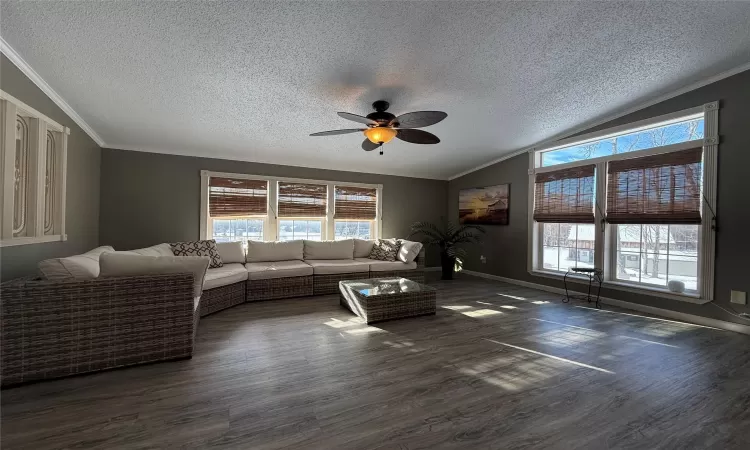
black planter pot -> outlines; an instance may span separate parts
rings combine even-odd
[[[442,277],[443,280],[452,280],[453,278],[455,263],[455,258],[450,256],[445,253],[441,253]]]

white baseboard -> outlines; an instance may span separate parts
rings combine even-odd
[[[670,318],[694,324],[726,330],[740,333],[750,335],[750,326],[689,314],[679,312],[620,300],[606,297],[600,297],[601,303]],[[565,290],[561,288],[494,275],[468,270],[462,270],[461,273],[482,278],[499,281],[545,291],[565,295]],[[585,294],[580,292],[571,290],[577,294]]]

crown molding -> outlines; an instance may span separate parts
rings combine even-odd
[[[745,71],[750,70],[750,61],[734,68],[683,87],[671,92],[635,106],[604,117],[604,118],[591,122],[587,122],[580,126],[569,130],[537,143],[533,145],[513,152],[491,161],[449,177],[449,181],[453,180],[489,166],[533,150],[539,147],[545,146],[579,133],[636,112],[662,102],[708,85],[740,73]]]
[[[11,62],[16,66],[59,107],[64,112],[85,132],[101,147],[105,147],[106,143],[62,97],[14,50],[1,36],[0,38],[0,52],[6,55]]]

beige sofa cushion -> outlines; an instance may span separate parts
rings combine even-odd
[[[304,240],[304,260],[325,260],[354,259],[354,243],[353,239],[347,239],[336,241],[320,241]]]
[[[250,280],[259,280],[283,278],[291,277],[308,276],[313,275],[313,268],[304,261],[284,261],[270,262],[248,263],[245,266]]]
[[[205,278],[203,284],[203,289],[206,290],[229,285],[247,280],[249,274],[242,263],[230,263],[218,268],[209,268],[206,272]]]
[[[291,241],[282,241],[270,242],[248,241],[246,258],[246,262],[251,263],[258,262],[303,260],[303,249],[304,245],[302,240],[295,240]]]
[[[216,247],[224,264],[231,263],[245,263],[245,253],[241,242],[237,242],[217,242]]]
[[[304,262],[312,266],[314,275],[333,274],[356,273],[369,272],[369,264],[365,262],[357,261],[353,259],[341,259],[337,260],[306,260]]]
[[[38,264],[38,268],[45,279],[52,280],[77,279],[81,280],[97,278],[100,272],[100,267],[99,260],[101,255],[106,252],[112,252],[115,250],[110,246],[101,246],[80,255],[76,255],[64,258],[55,258],[42,261]]]
[[[354,258],[368,258],[372,250],[373,245],[375,244],[376,240],[354,239]]]
[[[405,263],[400,261],[387,261],[375,260],[367,258],[356,258],[355,260],[359,262],[367,263],[371,272],[399,271],[408,270],[413,270],[417,268],[417,263],[413,261],[409,263]]]
[[[410,241],[406,240],[401,240],[401,245],[397,257],[398,260],[405,263],[412,263],[422,250],[423,244],[419,242]]]
[[[145,256],[174,256],[174,254],[169,243],[162,243],[149,247],[128,251],[134,254]]]
[[[150,256],[127,254],[123,252],[112,252],[101,255],[99,263],[101,268],[100,277],[130,276],[164,274],[190,273],[194,275],[193,289],[194,293],[193,297],[199,297],[202,293],[203,282],[210,261],[210,257],[198,256]]]

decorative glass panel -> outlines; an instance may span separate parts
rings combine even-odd
[[[55,178],[56,170],[56,142],[54,134],[48,130],[47,135],[45,174],[45,183],[44,200],[45,204],[44,211],[44,234],[49,235],[54,234],[55,195],[55,190],[56,182]]]
[[[26,232],[27,199],[29,176],[29,124],[27,119],[21,116],[17,116],[16,125],[16,146],[14,176],[14,197],[13,220],[13,236],[25,236]]]

